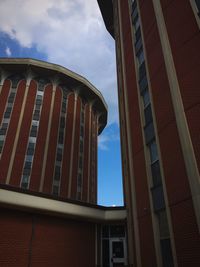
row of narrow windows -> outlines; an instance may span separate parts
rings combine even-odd
[[[21,179],[20,186],[25,189],[28,189],[30,185],[30,181],[34,158],[38,135],[38,132],[40,124],[40,119],[43,102],[44,90],[49,81],[44,79],[37,79],[37,91],[34,106],[31,124],[26,152],[24,162]],[[55,159],[55,163],[53,177],[52,193],[55,195],[59,195],[60,191],[60,187],[62,171],[62,167],[64,150],[64,144],[66,128],[67,104],[67,88],[64,88],[62,98],[61,110],[60,111],[59,126],[57,143]],[[17,87],[20,81],[23,77],[16,75],[9,78],[12,82],[12,86],[10,87],[7,101],[1,125],[0,126],[0,157],[1,157],[11,116],[14,104],[17,91]],[[85,106],[83,103],[81,109],[80,129],[80,133],[79,154],[78,163],[77,186],[77,198],[80,199],[82,198],[83,179],[83,164],[84,146],[85,116],[84,114]]]
[[[159,158],[157,148],[157,143],[155,135],[151,104],[147,77],[146,70],[145,58],[144,54],[142,37],[141,33],[140,20],[136,1],[132,1],[132,19],[133,31],[135,42],[135,50],[137,61],[138,70],[138,74],[139,80],[138,79],[140,93],[143,104],[144,118],[145,125],[144,126],[144,133],[146,145],[148,149],[150,158],[151,175],[152,179],[151,183],[152,185],[151,189],[154,208],[154,211],[158,222],[160,235],[160,242],[162,258],[164,267],[173,267],[173,260],[171,246],[169,231],[168,222],[166,211],[163,189],[161,175]]]

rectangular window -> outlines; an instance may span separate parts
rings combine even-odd
[[[4,141],[0,140],[0,154],[1,152],[3,147]]]
[[[142,94],[144,106],[145,108],[149,103],[150,105],[150,97],[149,92],[147,87],[145,91],[144,90]]]
[[[170,235],[169,230],[167,217],[166,210],[159,212],[157,216],[158,216],[159,228],[160,234],[160,238],[164,239],[165,238],[169,238]]]
[[[172,254],[171,245],[170,239],[162,239],[161,242],[162,259],[163,261],[163,267],[172,267],[174,266],[173,262],[173,258]]]
[[[146,125],[150,123],[150,121],[151,123],[153,118],[152,117],[151,105],[149,103],[149,105],[145,107],[144,111],[145,121]]]
[[[162,182],[161,177],[160,166],[159,161],[155,161],[152,165],[151,163],[151,170],[153,182],[154,187],[155,186],[160,185]]]
[[[147,144],[152,141],[155,137],[154,128],[152,121],[151,123],[147,124],[144,128],[145,138],[146,144]]]
[[[196,5],[198,10],[198,14],[200,17],[200,0],[195,0]]]
[[[141,79],[145,76],[143,75],[146,75],[146,71],[145,62],[144,62],[140,65],[139,70],[139,80],[143,80]]]
[[[142,78],[143,79],[139,81],[140,92],[142,93],[147,87],[148,86],[147,79],[146,75]]]
[[[38,126],[39,125],[39,121],[37,120],[32,120],[32,126]]]
[[[161,185],[157,186],[153,186],[155,187],[151,188],[153,202],[154,210],[155,212],[159,212],[164,209],[165,209],[165,202],[164,198],[163,189]]]
[[[158,160],[157,145],[155,141],[155,140],[148,145],[149,147],[150,155],[151,163],[152,163]]]
[[[5,139],[5,135],[0,135],[0,141],[4,141]]]
[[[140,26],[135,33],[135,43],[137,43],[141,38],[141,33]]]
[[[36,143],[36,137],[29,137],[29,143]]]
[[[27,189],[28,188],[29,178],[31,176],[27,175],[23,175],[22,177],[21,186],[22,188]]]
[[[37,91],[37,96],[43,96],[44,94],[44,92],[42,91]]]
[[[30,164],[33,160],[33,155],[27,155],[25,160],[27,161],[25,162],[30,162]]]
[[[59,191],[59,186],[55,185],[53,185],[53,193],[54,195],[58,195]]]

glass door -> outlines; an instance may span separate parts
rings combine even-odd
[[[111,238],[110,241],[110,266],[113,267],[122,267],[126,265],[126,260],[127,262],[126,255],[125,244],[125,240],[122,238]]]

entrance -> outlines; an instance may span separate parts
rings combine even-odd
[[[125,239],[123,238],[111,238],[110,241],[110,267],[123,267],[127,264],[126,261],[126,246]]]
[[[123,224],[112,224],[110,225],[102,225],[101,232],[101,245],[102,243],[101,250],[101,261],[102,267],[122,267],[127,266],[127,257],[126,236],[126,232],[125,225]]]

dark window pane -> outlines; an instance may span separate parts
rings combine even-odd
[[[147,146],[149,146],[150,153],[151,163],[152,163],[158,160],[157,145],[155,141],[155,140]]]
[[[7,128],[6,130],[5,128],[0,130],[0,135],[5,135],[6,133]]]
[[[104,238],[108,238],[109,236],[109,226],[107,225],[103,225],[102,228],[102,235]]]
[[[198,12],[200,12],[200,0],[195,0],[197,8],[198,8]]]
[[[102,255],[103,263],[103,267],[108,267],[110,266],[110,262],[108,261],[110,261],[109,246],[109,240],[103,240],[102,243]]]
[[[124,258],[124,249],[123,242],[121,241],[116,241],[112,242],[112,254],[114,258]]]
[[[145,135],[146,144],[147,144],[152,141],[155,137],[154,128],[152,121],[151,123],[147,124],[149,125],[146,125],[144,129]]]
[[[143,91],[147,88],[148,84],[146,75],[142,78],[143,79],[139,81],[139,84],[141,95]]]
[[[154,186],[160,185],[162,183],[161,178],[160,168],[159,161],[155,161],[157,162],[154,162],[151,166],[152,177]]]
[[[111,225],[110,228],[110,236],[113,237],[124,237],[125,235],[125,229],[123,225]]]
[[[169,238],[170,234],[169,232],[168,221],[166,211],[165,209],[164,211],[162,211],[157,214],[158,218],[159,225],[160,237],[161,238]]]
[[[155,187],[151,188],[152,194],[153,203],[154,207],[154,211],[157,212],[165,208],[165,204],[163,190],[163,189],[161,185],[159,186],[153,186]]]
[[[144,76],[146,73],[145,62],[143,62],[139,68],[139,80],[141,80]]]
[[[135,33],[136,44],[141,38],[141,33],[140,26]]]
[[[59,191],[59,187],[56,185],[54,185],[53,188],[53,193],[54,195],[58,195]]]
[[[146,125],[151,122],[152,122],[152,116],[151,105],[149,104],[150,105],[146,106],[144,110],[145,120]]]
[[[150,97],[149,92],[147,87],[145,91],[144,90],[142,94],[144,105],[145,108],[150,102]]]
[[[172,267],[174,266],[173,262],[173,258],[172,254],[171,245],[170,239],[164,239],[162,240],[161,241],[161,247],[162,257],[163,263],[163,267]]]
[[[5,112],[4,114],[4,118],[10,118],[11,112]]]

